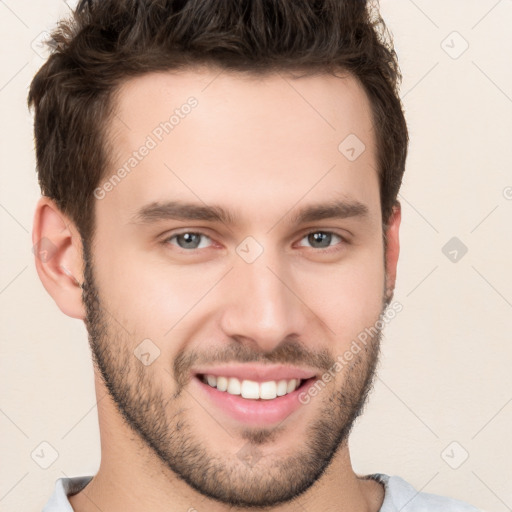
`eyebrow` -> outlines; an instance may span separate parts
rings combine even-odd
[[[166,220],[199,221],[219,222],[230,225],[236,225],[239,217],[232,211],[217,205],[210,205],[177,201],[168,201],[166,202],[154,202],[140,208],[131,218],[131,223],[138,224],[150,224]],[[292,225],[329,219],[343,219],[351,217],[363,218],[368,216],[369,210],[366,205],[356,200],[337,200],[319,204],[306,206],[291,217],[289,221]]]

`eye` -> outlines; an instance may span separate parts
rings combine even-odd
[[[176,233],[166,238],[161,242],[165,245],[168,244],[173,245],[187,252],[207,248],[211,245],[212,239],[204,233],[189,231],[185,231],[180,233]],[[324,231],[317,230],[308,233],[302,237],[301,241],[306,240],[310,247],[320,252],[347,242],[342,236],[330,231]],[[306,246],[300,243],[299,246]]]
[[[332,246],[331,243],[334,237],[342,242],[347,242],[344,238],[337,234],[333,232],[327,231],[314,231],[305,235],[302,239],[307,241],[313,248],[318,249],[327,249]]]
[[[172,245],[176,245],[180,248],[185,250],[189,249],[193,250],[208,247],[208,244],[201,243],[201,239],[211,240],[209,237],[202,233],[196,232],[192,232],[189,231],[175,234],[165,239],[162,243],[169,243]],[[175,239],[175,243],[171,242]]]

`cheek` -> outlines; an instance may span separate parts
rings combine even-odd
[[[339,339],[341,343],[348,343],[367,327],[371,326],[377,321],[382,310],[385,274],[382,252],[379,252],[379,247],[362,251],[355,256],[330,267],[321,268],[320,266],[303,280],[300,287],[302,296],[308,305],[325,323],[335,333],[333,336]]]
[[[178,265],[169,263],[163,256],[164,252],[154,248],[152,254],[135,248],[123,247],[122,244],[106,243],[104,253],[107,257],[96,256],[95,275],[101,297],[109,311],[115,318],[130,334],[131,338],[162,340],[165,334],[177,324],[187,315],[193,315],[193,309],[216,283],[225,271],[218,266],[209,268],[205,265]]]
[[[150,253],[115,240],[111,233],[98,242],[97,247],[102,247],[103,259],[98,251],[95,263],[97,285],[108,310],[127,331],[134,340],[148,338],[160,341],[165,334],[176,326],[175,333],[196,316],[212,313],[215,304],[226,304],[224,295],[218,302],[215,295],[226,288],[218,283],[229,269],[232,261],[181,265],[171,262],[164,257],[164,248],[153,248]],[[346,344],[366,327],[374,324],[382,309],[384,278],[383,248],[376,242],[353,250],[335,263],[324,263],[305,261],[299,264],[290,264],[285,281],[290,282],[295,294]],[[188,322],[178,325],[185,317]],[[229,284],[229,276],[224,284]]]

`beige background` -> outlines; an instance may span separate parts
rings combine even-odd
[[[402,248],[395,298],[404,308],[386,329],[380,373],[365,415],[357,422],[351,441],[353,464],[358,473],[381,472],[403,476],[419,490],[456,497],[490,511],[512,511],[512,319],[512,31],[512,0],[382,0],[381,10],[393,34],[404,77],[402,94],[411,135],[410,155],[400,197],[403,205]],[[35,39],[69,9],[62,0],[4,0],[0,2],[0,76],[1,130],[0,247],[1,374],[0,433],[3,463],[0,468],[0,507],[2,511],[41,510],[52,492],[57,477],[94,474],[100,461],[98,424],[93,385],[92,365],[83,324],[62,314],[44,290],[35,271],[30,234],[35,203],[39,195],[35,171],[31,118],[25,106],[28,83],[42,62]],[[52,445],[59,457],[45,470],[32,459],[33,452],[40,453],[42,441]],[[455,236],[467,246],[468,252],[454,264],[441,250]],[[469,458],[457,469],[450,468],[461,463],[467,451]]]

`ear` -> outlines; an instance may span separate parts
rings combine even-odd
[[[36,207],[33,224],[32,239],[36,270],[44,287],[54,300],[62,312],[71,317],[85,320],[85,309],[81,299],[83,277],[82,241],[79,232],[69,218],[60,211],[55,202],[43,195],[38,202]]]
[[[401,219],[401,206],[397,200],[393,208],[385,228],[386,248],[385,256],[386,272],[386,284],[387,288],[386,293],[386,299],[388,305],[393,298],[396,281],[397,266],[400,248],[399,239],[399,230]]]

